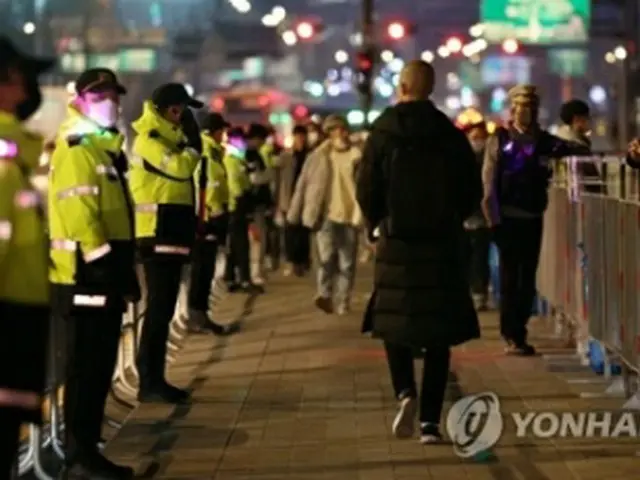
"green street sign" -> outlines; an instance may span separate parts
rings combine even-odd
[[[499,43],[507,39],[515,39],[524,44],[539,44],[546,45],[576,43],[585,43],[588,39],[588,33],[591,17],[591,0],[482,0],[480,17],[484,28],[483,35],[486,40],[492,43]]]
[[[562,77],[581,77],[586,74],[588,57],[586,50],[576,49],[550,49],[548,52],[548,62],[551,72]]]

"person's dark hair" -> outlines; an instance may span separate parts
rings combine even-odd
[[[264,140],[270,135],[269,129],[265,126],[261,124],[254,123],[249,126],[246,135],[246,139],[252,139],[256,138]]]
[[[293,135],[307,135],[308,132],[307,127],[306,127],[302,125],[296,125],[293,130]]]
[[[575,117],[588,117],[590,114],[590,109],[587,103],[578,99],[574,99],[563,104],[560,111],[560,118],[563,123],[567,125],[571,125]]]

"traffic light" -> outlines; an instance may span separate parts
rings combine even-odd
[[[313,24],[306,21],[304,21],[299,23],[296,27],[296,33],[299,38],[303,40],[308,40],[312,38],[315,34],[315,28]]]
[[[363,50],[357,53],[356,58],[357,84],[358,91],[364,94],[368,94],[371,92],[371,88],[374,66],[374,52],[371,48],[370,50]]]
[[[503,52],[509,55],[512,55],[518,52],[520,46],[518,41],[514,39],[505,39],[502,44],[502,48]]]

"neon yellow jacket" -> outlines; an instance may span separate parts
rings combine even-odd
[[[0,140],[6,149],[10,144],[17,148],[17,156],[8,152],[4,157],[0,157],[0,302],[18,303],[26,305],[43,306],[49,304],[49,288],[47,276],[48,263],[47,244],[40,196],[30,183],[29,174],[38,165],[43,143],[41,138],[25,130],[16,117],[0,111]]]
[[[264,143],[259,151],[260,154],[263,158],[265,165],[268,169],[274,169],[276,161],[276,156],[274,153],[275,150],[273,144]]]
[[[132,164],[129,176],[129,183],[136,210],[136,235],[138,239],[151,240],[155,247],[156,253],[168,253],[182,255],[188,255],[195,236],[195,195],[193,181],[195,170],[200,160],[200,155],[194,150],[186,147],[186,139],[180,127],[175,126],[161,116],[151,102],[145,102],[142,116],[131,125],[137,134],[132,147]]]
[[[111,275],[105,279],[110,286],[102,285],[117,290],[116,283],[125,281],[121,276],[133,271],[133,227],[132,208],[124,178],[124,172],[119,173],[116,167],[117,158],[121,158],[124,138],[121,134],[104,130],[70,106],[67,118],[60,128],[50,163],[48,198],[48,210],[51,266],[49,274],[50,281],[55,284],[88,287],[91,282],[89,276],[97,261],[104,258],[110,266]],[[104,293],[100,291],[84,293]]]
[[[250,192],[251,184],[248,174],[245,167],[243,154],[229,145],[225,149],[225,154],[223,158],[223,163],[226,171],[228,183],[229,205],[229,211],[234,212],[238,206],[238,202]]]
[[[227,176],[223,162],[224,152],[224,148],[207,134],[202,134],[203,154],[206,159],[206,179],[207,181],[205,203],[205,216],[204,221],[219,216],[227,211],[229,200],[229,190],[227,182]],[[202,162],[199,162],[194,176],[198,194],[195,199],[200,199],[199,193],[201,168]]]

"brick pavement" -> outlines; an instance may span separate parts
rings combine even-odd
[[[276,275],[269,281],[268,292],[252,305],[245,305],[247,299],[236,295],[225,298],[217,313],[222,320],[245,316],[243,333],[226,341],[204,337],[190,337],[171,369],[171,377],[177,384],[194,389],[194,405],[182,407],[146,406],[139,408],[108,448],[111,458],[136,466],[140,478],[240,480],[323,479],[412,480],[462,478],[508,480],[631,479],[640,477],[634,440],[516,439],[513,428],[508,427],[495,451],[496,459],[486,463],[462,460],[453,453],[451,445],[422,446],[416,441],[399,441],[391,437],[390,429],[395,407],[382,351],[378,342],[359,335],[360,319],[372,273],[366,268],[359,276],[353,316],[341,317],[320,315],[310,307],[313,291],[311,280],[284,279]],[[621,404],[619,400],[582,400],[564,377],[588,373],[551,374],[542,358],[524,359],[505,357],[497,337],[495,313],[482,316],[484,338],[454,351],[454,373],[448,392],[449,402],[468,392],[494,391],[500,397],[503,411],[579,410],[613,408]],[[545,330],[544,320],[535,320],[537,333]],[[548,352],[558,346],[548,341],[543,343]]]

